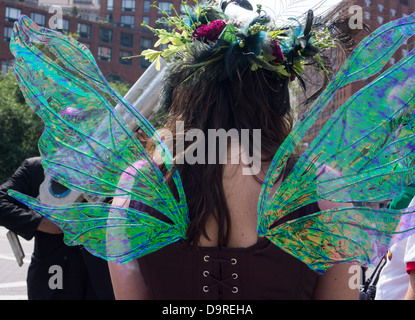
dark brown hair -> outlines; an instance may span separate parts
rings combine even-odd
[[[207,138],[209,129],[224,130],[236,129],[240,137],[242,129],[248,129],[250,133],[250,153],[252,149],[252,132],[257,129],[261,129],[261,155],[263,162],[270,162],[277,150],[292,129],[292,123],[288,87],[289,79],[266,69],[251,70],[250,60],[261,47],[262,40],[259,34],[248,37],[241,36],[244,40],[244,47],[233,44],[230,49],[224,48],[200,41],[193,41],[186,51],[172,57],[164,78],[160,99],[161,109],[169,112],[166,126],[173,135],[173,155],[176,159],[183,156],[176,153],[176,142],[184,137],[175,136],[176,121],[183,121],[185,131],[195,128],[200,129]],[[197,245],[202,234],[207,237],[205,225],[212,214],[218,223],[218,246],[226,246],[229,238],[230,215],[223,189],[223,167],[216,158],[216,164],[208,164],[208,145],[205,144],[205,164],[177,164],[175,169],[179,170],[185,188],[190,218],[187,236],[190,243]],[[305,82],[293,67],[294,56],[299,54],[317,69],[321,68],[321,60],[313,58],[319,50],[308,42],[313,24],[313,13],[309,10],[302,40],[308,40],[305,48],[297,47],[297,43],[286,55],[286,70],[297,77],[301,86],[305,91]],[[224,18],[222,12],[207,12],[208,21]],[[260,16],[256,21],[263,24],[270,20],[265,16]],[[334,33],[342,31],[341,25],[329,28]],[[325,86],[319,91],[307,99],[311,101],[321,93]],[[327,71],[330,67],[330,60],[324,59],[324,66]],[[184,141],[185,151],[193,142]],[[232,25],[238,25],[233,20]],[[349,42],[348,37],[344,42]]]
[[[166,127],[174,134],[173,149],[174,154],[176,142],[181,138],[175,135],[176,121],[183,121],[185,131],[195,128],[200,129],[207,138],[209,129],[223,129],[227,131],[234,128],[240,133],[242,129],[248,129],[250,134],[250,152],[252,151],[253,129],[261,129],[261,155],[263,161],[270,161],[278,148],[287,136],[292,126],[288,88],[289,80],[280,78],[276,74],[266,70],[250,71],[249,64],[244,68],[238,67],[233,75],[233,79],[228,78],[222,79],[221,72],[214,72],[209,75],[205,72],[195,73],[193,69],[185,66],[181,67],[177,65],[170,67],[165,78],[164,103],[168,102],[169,113]],[[185,163],[176,166],[182,178],[186,193],[186,197],[189,209],[190,224],[188,228],[187,236],[190,243],[197,245],[201,235],[207,237],[205,226],[208,218],[213,215],[218,225],[218,246],[226,246],[229,236],[230,216],[224,193],[222,180],[223,168],[217,157],[216,164],[208,164],[208,147],[205,143],[205,164],[192,164]],[[194,142],[184,141],[185,150]],[[176,158],[182,155],[172,154]]]

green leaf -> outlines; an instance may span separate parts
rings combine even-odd
[[[160,57],[163,52],[151,49],[143,50],[141,56],[143,56],[148,60],[151,62],[152,62],[156,59]]]
[[[160,71],[161,67],[160,54],[157,58],[156,63],[156,70],[159,71]]]
[[[227,24],[227,25],[219,37],[219,40],[222,40],[230,43],[234,43],[237,40],[235,27],[231,24]]]

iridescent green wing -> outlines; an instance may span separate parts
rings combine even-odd
[[[119,196],[127,199],[140,201],[162,213],[172,223],[168,227],[160,221],[159,229],[165,228],[166,235],[173,241],[185,236],[188,220],[188,215],[186,201],[181,180],[177,172],[171,172],[177,194],[177,200],[159,167],[164,163],[168,175],[172,168],[172,157],[161,137],[148,121],[115,91],[109,85],[98,68],[94,59],[86,47],[74,40],[58,32],[39,27],[24,15],[15,24],[10,48],[16,59],[14,71],[27,102],[32,109],[41,117],[45,124],[45,130],[39,142],[39,147],[45,169],[52,178],[74,190],[95,195],[110,197]],[[65,242],[73,244],[79,243],[87,246],[91,243],[86,236],[80,237],[77,233],[84,233],[83,214],[74,206],[61,210],[58,217],[56,208],[45,205],[42,210],[43,214],[64,228],[70,225],[65,221],[72,220],[70,232],[65,232]],[[155,145],[157,160],[151,156],[126,124],[119,110],[138,125],[148,136]],[[107,216],[111,209],[109,204],[89,205],[90,217]],[[151,247],[158,246],[158,236],[150,238],[139,247],[137,243],[132,244],[139,256],[146,253]],[[94,247],[86,247],[92,251],[104,252],[107,246],[105,237],[99,241],[94,241]],[[143,213],[131,214],[132,209],[125,209],[127,217],[137,217],[137,226],[144,219],[155,220]],[[107,219],[108,227],[114,229],[120,220]],[[16,196],[28,204],[40,208],[35,202],[24,197]],[[118,252],[115,256],[122,261],[123,252]],[[140,235],[143,230],[134,227],[135,232]],[[129,260],[132,253],[125,253]],[[124,176],[124,181],[120,181],[120,176]],[[98,224],[102,230],[102,220]],[[96,247],[100,242],[101,248]]]
[[[74,203],[69,205],[59,206],[42,203],[35,199],[11,190],[10,195],[21,201],[44,216],[51,220],[64,230],[64,240],[67,245],[82,245],[90,252],[96,256],[109,261],[124,263],[155,251],[181,238],[177,226],[159,220],[146,213],[130,208],[111,206],[105,203]]]
[[[295,220],[284,223],[271,230],[268,237],[278,246],[304,262],[312,269],[320,273],[324,272],[335,264],[344,263],[355,263],[365,266],[376,266],[392,245],[415,233],[415,207],[402,210],[365,208],[366,207],[340,207],[321,212]]]
[[[415,33],[415,14],[382,26],[358,45],[326,90],[301,119],[275,156],[261,193],[259,203],[259,235],[270,237],[272,241],[318,270],[323,270],[332,264],[344,261],[359,261],[363,263],[375,263],[385,252],[374,248],[387,248],[391,243],[392,235],[398,228],[400,220],[396,218],[390,228],[385,228],[391,212],[385,210],[368,213],[366,208],[331,210],[285,224],[278,224],[279,220],[305,205],[322,200],[328,200],[341,203],[388,200],[397,195],[410,183],[414,181],[414,133],[414,91],[415,75],[414,52],[410,53],[398,63],[380,75],[341,106],[327,123],[313,142],[301,156],[291,172],[276,192],[272,194],[271,189],[288,158],[302,142],[301,140],[327,106],[338,89],[353,81],[366,79],[378,73],[402,44]],[[366,230],[378,229],[378,236],[366,238],[371,241],[364,241]],[[341,254],[334,259],[335,252],[323,249],[335,245]],[[302,237],[306,232],[312,241],[306,243]],[[357,218],[364,214],[366,225]],[[345,236],[343,229],[346,225],[350,227]],[[338,236],[342,239],[341,245],[335,240]],[[336,223],[324,223],[328,219]],[[302,228],[308,229],[299,233]]]

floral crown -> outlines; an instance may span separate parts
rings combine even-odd
[[[296,77],[301,80],[300,75],[304,73],[304,68],[309,58],[313,58],[324,69],[324,62],[318,55],[323,49],[335,46],[335,42],[330,36],[328,30],[320,31],[312,30],[314,17],[312,10],[308,12],[304,28],[296,19],[296,26],[292,27],[278,28],[273,24],[269,16],[264,13],[261,5],[257,5],[256,16],[253,20],[244,24],[226,15],[223,10],[228,4],[233,2],[244,9],[254,11],[248,0],[238,0],[224,1],[220,4],[216,1],[204,1],[194,0],[195,6],[191,7],[186,1],[182,1],[182,7],[185,14],[180,16],[172,4],[171,8],[175,15],[171,16],[164,10],[158,8],[156,2],[152,6],[160,10],[165,15],[160,22],[169,28],[152,28],[143,23],[143,26],[148,27],[159,39],[154,46],[164,48],[158,51],[151,49],[144,50],[141,55],[151,62],[156,61],[156,69],[160,71],[160,59],[162,58],[168,62],[180,61],[192,61],[186,67],[201,68],[218,61],[223,60],[227,77],[232,78],[232,70],[242,62],[249,62],[252,71],[262,68],[273,71],[280,77],[285,77],[292,80]],[[195,53],[194,47],[203,44],[208,54],[203,55],[204,59],[195,63],[189,57]]]

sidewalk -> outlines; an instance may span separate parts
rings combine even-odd
[[[15,258],[6,235],[8,230],[0,226],[0,300],[27,300],[27,294],[26,281],[27,271],[33,250],[33,241],[27,241],[19,237],[19,239],[25,254],[24,263],[20,268],[18,265]]]

